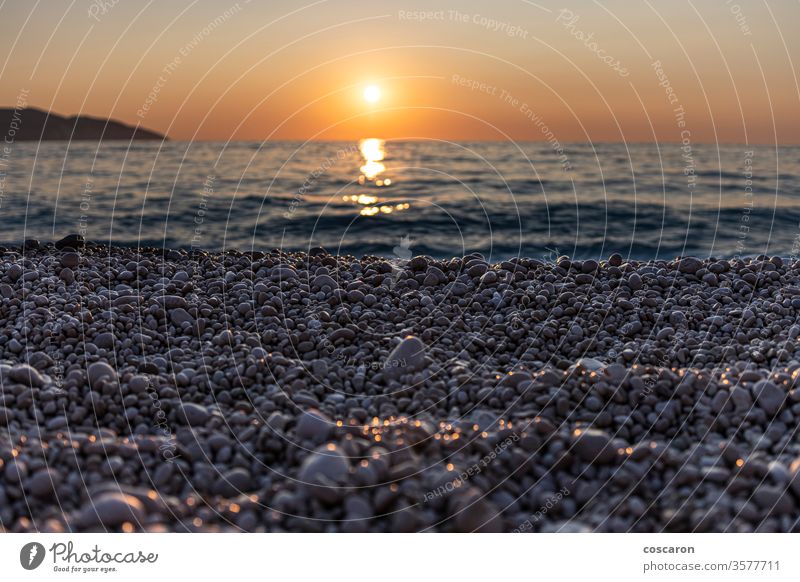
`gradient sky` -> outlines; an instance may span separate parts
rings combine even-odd
[[[530,2],[525,0],[473,1],[403,0],[288,2],[181,0],[162,2],[135,0],[7,0],[0,5],[0,105],[13,106],[24,88],[28,104],[66,115],[78,113],[109,117],[169,134],[172,139],[356,139],[366,136],[405,138],[542,140],[549,129],[558,141],[675,141],[800,144],[800,39],[796,33],[800,4],[797,0],[755,1],[612,1]],[[361,95],[370,82],[381,87],[382,99],[370,106]],[[453,79],[485,84],[473,89]],[[412,12],[425,12],[426,20],[413,19]],[[673,103],[668,102],[667,87],[674,91]]]

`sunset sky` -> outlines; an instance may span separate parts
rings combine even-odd
[[[800,39],[796,33],[800,2],[787,0],[765,2],[685,1],[531,2],[525,0],[428,2],[325,0],[307,3],[187,0],[164,2],[132,0],[7,0],[0,6],[1,43],[0,106],[13,106],[24,89],[28,104],[64,115],[83,114],[113,118],[168,134],[173,139],[217,140],[407,138],[543,140],[548,129],[561,141],[680,141],[687,130],[693,142],[800,143]],[[372,101],[365,100],[365,87],[376,86]]]

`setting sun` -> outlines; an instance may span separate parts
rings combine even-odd
[[[363,96],[366,101],[370,103],[374,103],[378,102],[381,96],[381,92],[379,87],[375,85],[370,85],[364,88]]]

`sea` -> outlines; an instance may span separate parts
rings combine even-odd
[[[574,143],[553,148],[550,143],[407,141],[367,137],[353,142],[19,142],[6,147],[0,160],[0,244],[17,244],[26,239],[50,241],[74,232],[100,243],[214,250],[305,250],[320,246],[333,253],[393,257],[423,254],[443,258],[479,252],[492,261],[522,256],[553,260],[562,255],[578,258],[604,258],[615,252],[638,260],[692,255],[699,257],[797,256],[800,252],[800,147],[663,143]]]

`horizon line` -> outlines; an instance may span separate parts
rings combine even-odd
[[[367,139],[379,139],[386,142],[431,142],[535,144],[549,143],[547,139],[529,139],[509,140],[485,138],[452,139],[438,138],[386,138],[374,136],[368,136],[359,138],[313,139],[292,138],[274,139],[176,139],[165,135],[163,140],[153,139],[136,139],[132,140],[103,138],[97,140],[89,139],[67,139],[17,140],[17,143],[78,142],[88,142],[103,141],[107,142],[154,143],[278,143],[350,143],[357,142]],[[630,140],[566,141],[560,143],[565,146],[570,145],[637,145],[682,144],[681,139],[669,140]],[[772,146],[780,148],[787,147],[791,148],[800,147],[800,141],[787,143],[763,142],[710,141],[696,140],[691,144],[706,146],[710,145],[727,146],[762,147]]]

